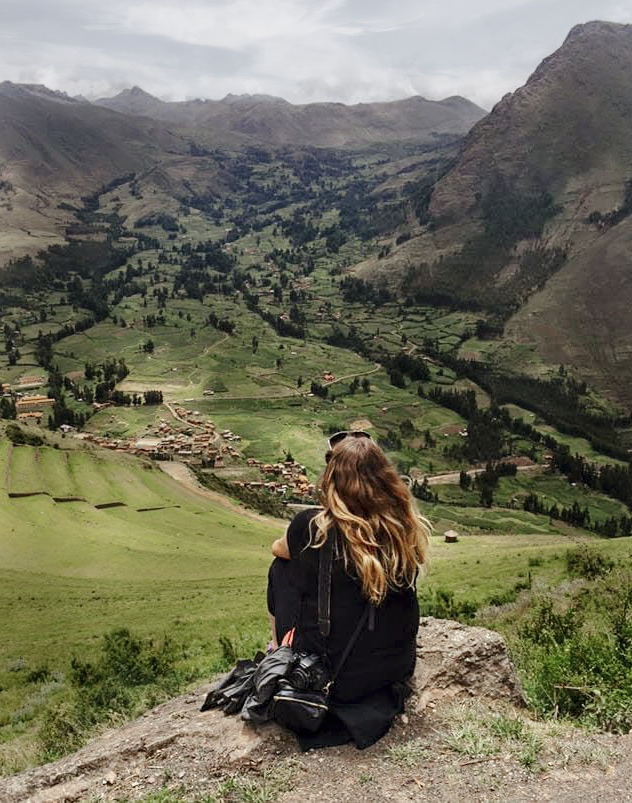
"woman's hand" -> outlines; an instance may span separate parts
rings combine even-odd
[[[291,556],[290,555],[286,533],[281,538],[277,539],[272,545],[272,554],[276,557],[283,558],[281,559],[289,560]]]

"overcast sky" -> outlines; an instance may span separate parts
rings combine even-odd
[[[39,84],[92,99],[112,95],[135,84],[162,99],[221,98],[227,94],[260,93],[282,96],[295,104],[329,100],[347,103],[396,99],[418,94],[433,100],[459,94],[488,109],[504,95],[522,85],[544,57],[556,50],[574,25],[596,19],[632,23],[632,0],[0,0],[0,80]]]

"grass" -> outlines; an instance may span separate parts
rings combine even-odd
[[[478,759],[503,754],[515,758],[525,769],[535,769],[543,746],[542,740],[531,723],[508,708],[491,707],[478,701],[472,701],[454,705],[446,714],[447,732],[444,738],[444,745],[457,754],[469,759]]]
[[[234,775],[221,782],[215,790],[213,799],[218,801],[229,800],[239,803],[266,803],[277,800],[281,793],[291,791],[293,785],[292,780],[296,772],[296,762],[290,759],[283,762],[278,762],[266,767],[259,773]]]
[[[588,509],[591,523],[600,522],[613,516],[618,518],[628,514],[627,508],[623,503],[582,486],[572,485],[562,476],[545,472],[537,474],[518,473],[515,477],[502,477],[494,494],[494,507],[490,510],[475,512],[474,508],[481,494],[476,488],[465,492],[457,485],[443,485],[433,486],[432,490],[438,494],[442,504],[434,509],[443,517],[454,517],[455,523],[467,521],[470,529],[479,526],[499,532],[510,530],[517,532],[525,532],[530,529],[535,532],[553,532],[559,528],[560,523],[550,522],[547,516],[525,514],[522,510],[523,501],[528,494],[535,493],[547,509],[556,504],[559,509],[571,507],[576,501],[582,509]],[[465,507],[465,514],[457,508],[450,513],[447,504]]]
[[[180,668],[191,679],[209,677],[221,663],[220,636],[227,637],[237,655],[249,656],[266,642],[265,584],[270,544],[284,526],[282,522],[255,520],[216,506],[175,483],[158,469],[116,454],[41,446],[12,448],[0,441],[0,476],[6,475],[15,451],[31,454],[31,465],[46,464],[46,477],[55,476],[57,490],[71,489],[88,501],[57,503],[48,495],[9,499],[5,490],[0,512],[1,551],[0,612],[4,624],[0,656],[0,739],[11,744],[12,758],[0,751],[7,772],[16,763],[15,744],[30,744],[38,719],[50,701],[63,694],[67,663],[72,655],[91,656],[104,633],[123,625],[141,636],[169,634],[181,644]],[[431,574],[420,585],[421,594],[442,588],[482,604],[493,595],[502,595],[531,572],[535,583],[555,584],[563,577],[565,548],[575,538],[558,533],[534,535],[464,535],[457,544],[446,544],[439,535],[433,537]],[[60,681],[52,685],[28,682],[26,677],[44,667]],[[122,506],[97,510],[94,503],[105,498],[129,502]],[[598,542],[613,553],[625,546],[617,542]],[[140,511],[141,501],[148,505],[159,501],[161,509]]]
[[[408,767],[413,767],[420,763],[427,758],[429,752],[427,744],[424,739],[418,738],[389,747],[387,751],[387,758],[393,763],[399,766]]]
[[[56,687],[43,694],[41,684],[28,683],[27,675],[43,665],[63,679],[71,655],[91,655],[104,633],[115,627],[126,627],[143,636],[169,634],[181,644],[180,668],[190,678],[210,677],[220,664],[222,652],[218,636],[228,637],[240,654],[252,654],[267,641],[265,588],[270,545],[283,525],[274,521],[254,520],[215,505],[187,491],[157,469],[113,454],[21,447],[17,451],[29,453],[34,466],[38,454],[46,454],[47,471],[56,476],[58,488],[71,487],[88,501],[59,503],[44,495],[10,499],[3,489],[0,510],[0,615],[4,624],[0,654],[0,741],[29,738],[50,697],[60,693]],[[0,477],[12,466],[14,454],[2,440]],[[106,499],[127,500],[127,506],[98,510],[93,503]],[[161,509],[139,512],[142,503],[159,505]],[[11,768],[16,757],[0,761]]]
[[[431,544],[431,567],[427,577],[419,583],[419,591],[425,595],[441,589],[453,592],[457,600],[470,600],[482,605],[492,596],[501,595],[513,587],[517,582],[526,580],[530,570],[529,561],[537,557],[539,564],[536,569],[531,569],[532,578],[544,585],[556,585],[565,575],[564,553],[567,547],[573,544],[572,539],[558,534],[551,536],[532,534],[528,535],[486,535],[464,536],[456,543],[447,543],[440,537],[433,537]]]

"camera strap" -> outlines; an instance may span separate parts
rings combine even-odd
[[[329,638],[330,630],[330,598],[334,532],[330,531],[323,545],[320,550],[319,561],[318,602],[318,626],[321,636],[325,639]]]
[[[330,633],[330,614],[331,582],[333,555],[333,543],[336,531],[330,531],[320,551],[319,560],[318,605],[318,625],[321,636],[326,640]],[[349,655],[365,624],[369,619],[369,629],[373,631],[375,624],[375,605],[368,602],[332,674],[329,686],[333,684]]]

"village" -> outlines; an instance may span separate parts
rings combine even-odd
[[[264,491],[290,499],[313,499],[316,487],[307,479],[305,467],[293,460],[271,463],[252,458],[245,460],[236,445],[242,438],[228,429],[218,431],[214,423],[198,412],[165,402],[165,406],[172,416],[172,421],[161,418],[139,437],[113,437],[87,431],[78,431],[73,427],[64,424],[59,428],[63,433],[100,447],[158,461],[177,460],[198,469],[220,471],[231,468],[231,482],[242,487]],[[23,376],[14,387],[7,383],[2,385],[2,395],[14,399],[17,420],[39,426],[54,404],[54,400],[46,395],[31,393],[46,384],[46,378],[39,376]],[[236,469],[243,468],[249,479],[235,479]],[[107,403],[93,406],[99,409],[113,406]],[[250,480],[254,468],[259,476]]]
[[[17,420],[33,424],[40,425],[45,414],[52,410],[54,399],[42,394],[26,393],[44,386],[47,380],[43,375],[21,376],[14,387],[9,383],[2,383],[1,388],[2,397],[11,400],[15,403],[15,410]]]
[[[156,460],[177,460],[196,468],[219,470],[231,468],[231,482],[238,486],[265,491],[288,498],[310,499],[314,494],[316,486],[307,479],[305,467],[293,460],[269,463],[253,458],[246,458],[245,465],[248,469],[256,469],[262,479],[246,480],[232,479],[236,468],[244,465],[243,456],[234,444],[241,442],[241,437],[227,429],[218,431],[214,423],[195,411],[180,406],[164,403],[174,418],[172,422],[161,418],[139,438],[111,438],[87,432],[74,433],[75,436],[98,446]]]

